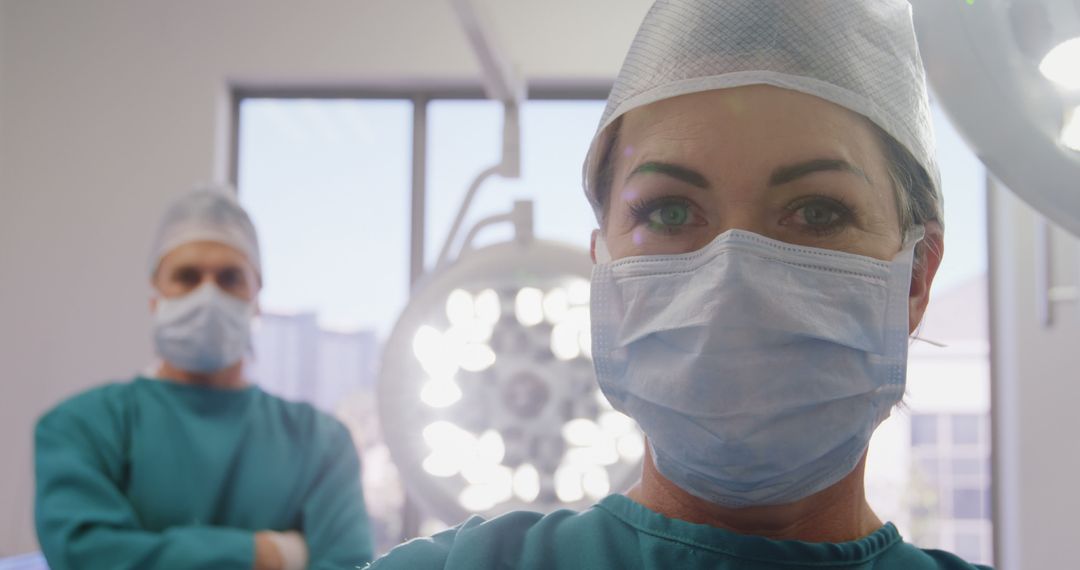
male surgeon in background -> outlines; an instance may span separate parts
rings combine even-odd
[[[349,568],[372,558],[373,551],[361,488],[358,457],[348,432],[341,423],[307,405],[272,397],[244,379],[244,358],[250,348],[250,322],[256,310],[261,281],[260,255],[254,225],[228,189],[194,191],[177,201],[166,213],[157,232],[150,269],[155,346],[162,363],[153,373],[92,389],[62,403],[39,419],[35,434],[36,524],[40,543],[51,569],[192,569],[285,570]]]

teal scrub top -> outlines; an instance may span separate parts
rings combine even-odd
[[[139,569],[251,569],[254,561],[254,532],[262,530],[300,531],[309,546],[310,570],[353,568],[373,558],[373,550],[360,482],[359,461],[349,433],[341,423],[306,404],[284,401],[253,386],[237,390],[213,389],[139,377],[130,383],[112,384],[90,390],[59,405],[40,419],[35,431],[36,523],[40,545],[52,570]]]
[[[435,569],[458,570],[493,569],[544,570],[561,569],[616,570],[762,570],[837,569],[852,570],[969,570],[986,567],[971,565],[950,554],[934,550],[922,550],[904,542],[893,524],[887,524],[871,535],[856,541],[837,544],[774,540],[738,534],[705,525],[690,523],[662,516],[621,495],[611,495],[584,512],[560,511],[547,515],[529,512],[515,512],[487,521],[475,516],[461,525],[425,539],[417,539],[400,546],[372,564],[368,570],[418,570]]]

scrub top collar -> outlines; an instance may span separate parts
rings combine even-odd
[[[623,495],[615,494],[602,499],[596,506],[643,533],[683,544],[696,549],[705,549],[739,558],[761,562],[796,564],[856,564],[872,560],[894,546],[903,543],[900,535],[893,523],[887,523],[870,535],[858,540],[840,543],[816,543],[788,540],[774,540],[761,537],[744,535],[711,526],[673,519],[652,511]]]
[[[173,381],[140,375],[135,380],[136,385],[145,387],[149,390],[167,394],[171,397],[183,402],[193,410],[205,413],[213,413],[217,411],[235,410],[240,407],[245,407],[260,390],[256,385],[250,384],[241,388],[218,388],[186,384]]]

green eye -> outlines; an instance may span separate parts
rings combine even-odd
[[[807,225],[821,227],[828,226],[835,223],[840,217],[838,213],[832,208],[825,204],[813,204],[805,206],[801,209],[803,218]]]
[[[808,232],[820,236],[828,235],[842,230],[848,226],[853,224],[856,219],[855,211],[848,205],[836,199],[823,196],[812,196],[797,200],[786,208],[789,213],[781,220],[780,225],[786,225],[791,224],[794,229]]]
[[[681,226],[686,224],[690,217],[689,205],[682,203],[669,203],[656,208],[649,214],[649,222],[653,227],[668,228]]]

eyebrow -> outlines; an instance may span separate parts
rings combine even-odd
[[[769,186],[773,187],[783,185],[814,173],[823,172],[846,172],[859,176],[872,185],[872,182],[862,169],[842,159],[815,159],[809,161],[777,168],[772,174],[769,181]]]
[[[189,262],[175,267],[172,271],[172,275],[177,275],[183,272],[187,272],[192,271],[200,273],[207,271],[217,274],[225,272],[234,271],[243,273],[243,267],[238,264],[225,264],[215,267],[205,267],[196,262]]]
[[[844,172],[856,175],[864,179],[867,183],[873,183],[862,169],[842,159],[815,159],[791,165],[776,168],[770,177],[769,186],[773,187],[783,185],[812,174],[820,172]],[[651,161],[642,164],[637,167],[627,176],[627,180],[637,175],[654,173],[668,176],[702,189],[708,189],[710,186],[706,178],[700,173],[689,168],[670,163]]]
[[[170,275],[177,276],[183,273],[192,271],[201,272],[201,270],[196,266],[192,264],[184,264],[173,267]]]
[[[627,176],[626,181],[637,175],[654,173],[665,175],[702,189],[709,189],[709,183],[703,175],[691,169],[681,166],[669,163],[650,161],[642,164],[637,167]]]

